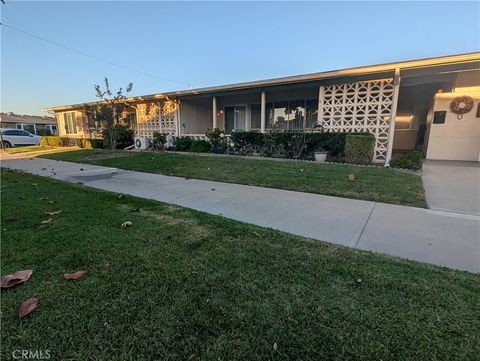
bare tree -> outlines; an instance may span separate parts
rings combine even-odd
[[[102,101],[87,110],[87,114],[95,119],[95,121],[98,121],[107,132],[110,141],[112,152],[116,147],[116,142],[117,138],[115,125],[118,124],[122,114],[127,107],[126,96],[124,93],[123,88],[120,88],[115,94],[110,89],[108,78],[104,78],[104,89],[99,85],[95,85],[96,97]],[[133,89],[133,84],[129,83],[125,89],[125,93],[129,93]]]

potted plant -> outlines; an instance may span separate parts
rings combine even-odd
[[[319,149],[314,150],[314,155],[315,161],[321,163],[325,162],[328,154],[328,151],[321,147],[317,148]]]

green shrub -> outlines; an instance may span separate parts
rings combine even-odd
[[[164,150],[165,145],[166,141],[166,136],[168,135],[155,131],[153,134],[153,147],[158,150]]]
[[[390,160],[390,166],[396,168],[400,168],[416,170],[422,170],[423,153],[419,151],[411,151],[394,159]]]
[[[81,148],[86,149],[96,149],[103,148],[103,140],[97,139],[73,138],[75,139],[71,139],[75,142],[75,145]]]
[[[375,139],[374,134],[347,134],[346,138],[345,149],[345,159],[347,163],[360,164],[367,164],[371,163],[374,155]]]
[[[190,137],[178,137],[177,139],[176,137],[174,148],[175,151],[184,151],[188,152],[191,151],[193,139]]]
[[[205,134],[212,147],[212,151],[215,153],[226,153],[228,147],[227,140],[224,135],[224,131],[218,128],[216,128],[212,130],[214,131],[209,131]]]
[[[191,151],[197,153],[207,153],[211,152],[212,147],[210,143],[206,140],[202,140],[201,139],[197,140],[193,140],[192,143],[191,147]]]
[[[89,139],[79,138],[75,138],[74,141],[76,146],[80,147],[81,148],[88,149],[92,149],[93,148]]]
[[[58,146],[67,147],[73,145],[74,145],[74,140],[67,137],[53,136],[42,136],[40,139],[40,145],[49,146],[55,146],[60,147]]]
[[[134,144],[134,131],[129,128],[123,125],[118,124],[114,126],[115,141],[116,145],[116,149],[123,149],[130,146]],[[103,130],[102,135],[104,140],[103,144],[105,148],[111,148],[111,142],[110,135],[108,130]]]
[[[247,155],[257,153],[266,157],[274,157],[312,159],[314,150],[321,149],[328,151],[330,157],[341,159],[344,157],[344,149],[348,133],[302,132],[296,131],[289,132],[273,132],[269,133],[247,132],[235,132],[231,135],[231,139],[234,145],[234,149],[238,154]],[[352,134],[369,134],[367,133],[349,133]]]

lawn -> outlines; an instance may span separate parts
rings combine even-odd
[[[30,281],[1,292],[2,340],[2,359],[10,359],[12,351],[18,349],[49,350],[52,360],[298,360],[474,360],[480,353],[480,279],[478,275],[441,268],[315,241],[167,204],[95,190],[82,186],[2,169],[1,260],[2,275],[25,269],[34,269]],[[38,308],[22,320],[17,319],[19,304],[32,296],[40,299]],[[62,274],[85,270],[87,275],[78,280],[64,280]],[[41,221],[50,217],[44,212],[62,210],[50,223],[41,225]],[[132,221],[132,226],[123,229],[119,226],[126,220]]]
[[[25,153],[42,151],[47,150],[55,149],[54,147],[38,145],[34,145],[30,146],[25,146],[10,148],[6,149],[5,152],[10,154]]]
[[[312,162],[301,162],[266,160],[256,160],[231,157],[212,157],[166,153],[140,152],[114,152],[103,150],[81,150],[45,155],[46,158],[88,163],[138,171],[225,182],[252,185],[321,194],[398,204],[426,207],[423,185],[419,175],[378,167],[369,167],[339,164],[316,164]],[[350,182],[347,178],[350,173],[355,174],[355,180]]]

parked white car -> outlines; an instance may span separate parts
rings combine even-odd
[[[13,129],[3,128],[5,129],[0,129],[2,136],[3,141],[5,148],[8,148],[22,146],[38,145],[40,142],[40,136],[36,135],[20,129]]]

